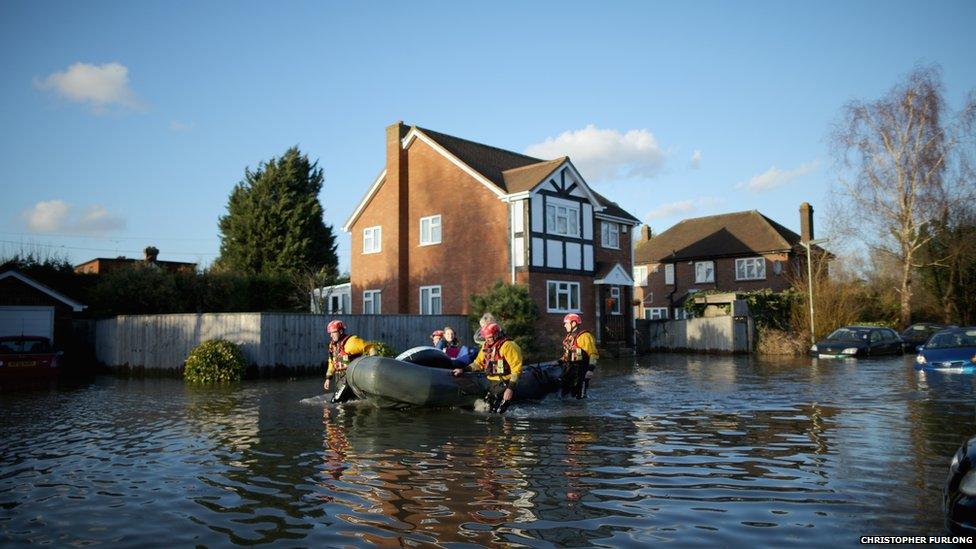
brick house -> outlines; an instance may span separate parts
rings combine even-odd
[[[633,339],[633,310],[627,305],[633,298],[631,235],[639,220],[590,188],[568,157],[543,160],[397,122],[386,129],[386,164],[342,229],[352,234],[351,275],[352,312],[367,314],[469,314],[469,295],[482,292],[496,281],[527,284],[540,313],[537,333],[547,340],[561,340],[561,316],[570,311],[583,313],[586,328],[593,330],[600,342],[630,345]]]
[[[149,245],[144,251],[145,256],[143,260],[121,256],[114,258],[95,258],[75,266],[74,271],[81,274],[105,274],[139,265],[153,266],[167,271],[176,273],[180,272],[191,273],[196,272],[197,263],[158,260],[159,249]]]
[[[788,289],[798,273],[806,273],[806,251],[801,243],[813,239],[813,208],[806,202],[800,206],[801,235],[797,234],[755,210],[687,219],[651,238],[648,227],[642,227],[635,248],[635,315],[647,319],[684,318],[684,300],[697,291],[718,290],[731,292],[767,289],[781,291]],[[827,254],[825,250],[815,245],[811,249],[813,254]]]

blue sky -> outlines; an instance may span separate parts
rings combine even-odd
[[[340,268],[348,268],[349,237],[339,230],[384,164],[384,127],[398,120],[512,150],[552,156],[569,154],[590,184],[660,232],[685,217],[755,209],[797,231],[799,202],[813,203],[818,228],[825,226],[826,194],[837,173],[826,137],[847,100],[879,98],[918,63],[941,64],[949,106],[957,109],[976,84],[975,2],[539,2],[525,3],[409,2],[6,2],[0,3],[0,103],[0,256],[24,250],[59,254],[77,264],[93,257],[138,256],[149,243],[161,249],[160,259],[211,263],[219,249],[218,219],[243,172],[296,145],[323,167],[325,220],[339,235]]]

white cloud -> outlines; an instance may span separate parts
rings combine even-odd
[[[181,132],[188,131],[194,128],[194,123],[186,123],[179,120],[172,120],[170,123],[170,128],[172,131]]]
[[[690,159],[690,166],[692,169],[696,169],[700,168],[701,164],[702,155],[701,150],[694,150]]]
[[[91,234],[103,234],[124,229],[126,225],[126,220],[120,216],[113,214],[101,205],[87,206],[83,213],[78,213],[76,208],[62,200],[40,201],[22,214],[29,231],[37,233]]]
[[[70,101],[87,104],[98,114],[114,104],[132,110],[143,110],[143,104],[129,87],[128,68],[118,63],[109,63],[101,65],[94,65],[80,62],[73,64],[64,71],[56,72],[41,80],[35,79],[35,86],[44,90],[52,90],[62,97]]]
[[[662,205],[648,212],[644,219],[648,220],[661,219],[694,212],[706,207],[721,203],[720,199],[713,197],[700,197],[702,198],[685,200]]]
[[[651,178],[658,174],[663,164],[666,155],[651,132],[645,129],[630,130],[623,133],[617,130],[597,128],[591,124],[579,130],[564,132],[555,138],[547,138],[544,142],[530,145],[526,149],[525,153],[532,156],[548,159],[569,156],[585,178],[593,181],[620,178]]]
[[[774,166],[765,172],[753,177],[749,181],[740,183],[735,186],[736,189],[745,188],[753,192],[761,192],[779,187],[785,185],[798,178],[808,174],[814,171],[818,168],[819,162],[816,161],[803,164],[792,170],[781,170]]]

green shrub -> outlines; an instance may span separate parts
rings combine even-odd
[[[217,383],[241,380],[246,367],[246,361],[241,351],[237,345],[229,341],[218,339],[204,341],[192,350],[186,361],[184,371],[184,381],[192,383]]]
[[[397,355],[391,346],[383,342],[377,341],[370,341],[367,345],[372,345],[377,355],[385,357],[393,357]]]
[[[471,310],[469,317],[474,334],[479,328],[479,320],[484,313],[489,311],[493,313],[504,330],[506,335],[515,341],[521,348],[524,354],[532,353],[535,349],[535,323],[538,317],[537,309],[529,294],[528,287],[523,284],[508,284],[498,281],[481,295],[475,294],[470,296]]]

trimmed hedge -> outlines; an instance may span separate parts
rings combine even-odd
[[[229,341],[220,339],[206,340],[192,350],[185,363],[184,374],[184,381],[191,383],[216,383],[238,381],[242,379],[246,366],[246,361],[243,354],[237,345]]]

